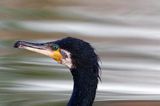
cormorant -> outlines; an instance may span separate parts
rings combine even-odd
[[[95,98],[98,81],[99,77],[99,73],[100,67],[98,61],[99,60],[98,57],[93,48],[88,42],[76,38],[68,37],[67,38],[63,38],[63,39],[51,42],[43,43],[32,43],[24,41],[17,41],[13,47],[26,49],[32,51],[46,55],[52,58],[58,62],[58,63],[66,65],[70,70],[72,74],[74,83],[72,95],[69,102],[67,106],[92,106],[93,103]]]

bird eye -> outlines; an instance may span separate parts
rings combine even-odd
[[[52,49],[55,50],[59,49],[59,46],[54,44],[53,46],[52,44]]]

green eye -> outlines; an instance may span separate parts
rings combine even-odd
[[[54,50],[58,50],[59,48],[59,46],[54,44],[53,46],[52,44],[52,49]]]

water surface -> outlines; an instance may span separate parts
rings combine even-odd
[[[57,2],[50,1],[46,2],[40,1],[42,2],[37,3],[33,0],[27,3],[23,0],[14,2],[10,0],[0,1],[1,8],[0,9],[0,85],[0,106],[64,106],[67,102],[71,94],[73,82],[72,81],[72,77],[68,69],[62,65],[58,64],[53,60],[40,54],[33,53],[28,51],[13,48],[13,45],[16,40],[25,40],[39,42],[43,42],[55,40],[70,36],[79,38],[90,42],[96,50],[97,53],[101,59],[100,63],[102,68],[101,76],[102,80],[99,84],[97,93],[95,106],[100,104],[96,101],[104,101],[149,100],[160,100],[160,53],[160,30],[159,32],[160,25],[159,16],[160,18],[159,10],[160,4],[158,0],[148,1],[150,0],[137,0],[133,2],[125,0],[119,2],[115,0],[107,0],[97,4],[97,1],[89,2],[83,1],[75,2],[70,0],[67,4],[65,1]]]

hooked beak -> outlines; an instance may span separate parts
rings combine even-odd
[[[36,52],[50,57],[57,61],[57,62],[61,63],[62,57],[62,53],[61,55],[60,49],[56,50],[57,51],[52,50],[49,44],[47,43],[32,43],[24,41],[17,41],[14,45],[15,48],[21,48],[26,49],[30,51]]]

